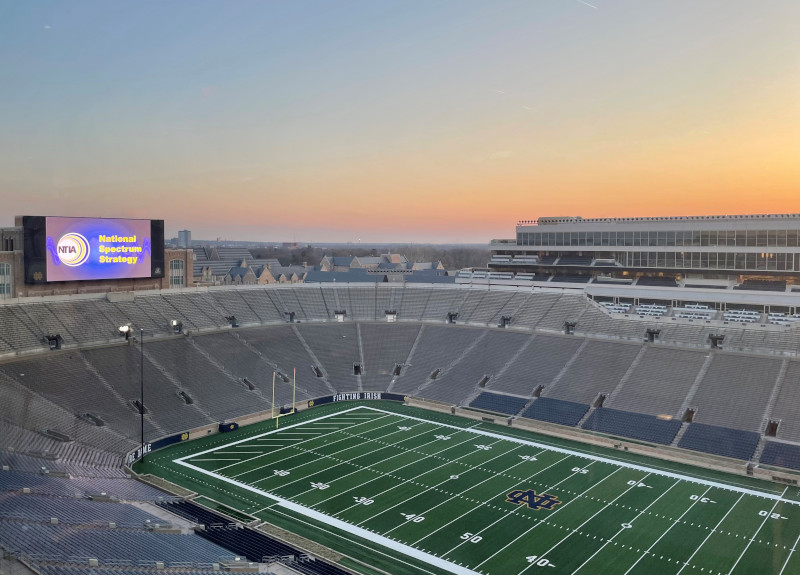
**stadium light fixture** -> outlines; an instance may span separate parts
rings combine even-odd
[[[130,324],[129,324],[118,327],[118,332],[120,336],[125,338],[126,341],[128,341],[130,336],[131,330],[132,329]]]
[[[144,373],[143,332],[143,328],[140,328],[140,336],[139,340],[140,350],[140,401],[142,408],[140,412],[141,432],[141,459],[143,463],[145,458],[144,441],[144,399],[143,395],[144,383]]]
[[[181,321],[174,319],[170,321],[170,326],[174,333],[179,334],[182,332],[183,326]]]

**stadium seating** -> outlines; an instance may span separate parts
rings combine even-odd
[[[92,525],[115,523],[117,527],[129,527],[142,528],[147,522],[163,524],[163,520],[132,505],[127,504],[92,501],[82,499],[7,492],[0,494],[0,519],[8,520],[15,519],[33,522],[48,522],[53,518],[57,518],[60,524],[69,524]]]
[[[0,539],[7,550],[23,555],[59,557],[66,561],[73,557],[86,565],[86,558],[97,558],[101,563],[114,562],[130,563],[162,561],[167,565],[184,565],[188,562],[212,564],[230,556],[229,551],[198,536],[102,528],[88,528],[84,526],[59,526],[0,520]]]
[[[589,409],[589,405],[573,402],[543,397],[540,397],[529,407],[523,412],[522,417],[570,426],[576,426]]]
[[[470,403],[470,407],[500,413],[511,415],[517,414],[526,404],[528,399],[485,392],[483,392]]]
[[[743,460],[748,460],[752,457],[759,442],[760,438],[758,433],[692,422],[679,442],[679,447]]]
[[[663,420],[651,415],[640,414],[602,407],[594,410],[582,425],[583,429],[636,439],[665,445],[669,445],[675,437],[681,426],[680,420]]]
[[[792,469],[800,470],[800,446],[774,441],[767,441],[760,458],[761,463]]]
[[[224,517],[188,500],[171,500],[156,503],[161,507],[183,518],[198,524],[206,526],[230,526],[235,524]]]

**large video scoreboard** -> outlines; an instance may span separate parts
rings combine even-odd
[[[164,220],[63,217],[23,216],[25,284],[37,284],[55,282],[142,278],[160,278],[164,276]]]

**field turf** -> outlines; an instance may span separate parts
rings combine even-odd
[[[509,575],[545,573],[549,575],[588,574],[674,575],[681,574],[800,574],[800,512],[796,490],[769,483],[593,448],[506,428],[380,402],[321,406],[281,420],[276,430],[274,422],[178,445],[153,454],[137,470],[157,474],[255,518],[269,522],[336,549],[356,561],[366,562],[394,575],[443,573]]]

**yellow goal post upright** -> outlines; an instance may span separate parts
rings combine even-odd
[[[279,426],[279,420],[282,416],[294,414],[296,411],[296,368],[293,368],[293,380],[292,407],[290,411],[283,414],[279,413],[275,416],[275,384],[276,372],[273,370],[272,387],[272,394],[271,413],[272,419],[275,419],[277,429]]]

